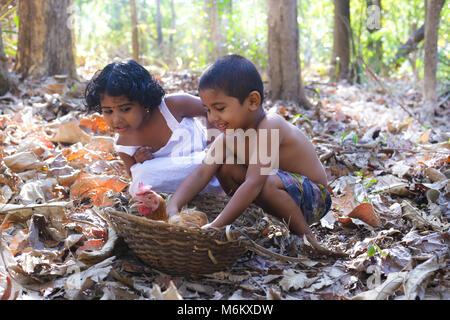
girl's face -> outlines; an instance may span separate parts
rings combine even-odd
[[[136,101],[130,101],[129,98],[123,95],[115,97],[104,94],[102,97],[100,103],[104,120],[114,131],[120,135],[127,135],[132,134],[137,130],[148,120],[150,113]]]

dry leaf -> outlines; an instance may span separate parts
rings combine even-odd
[[[70,195],[72,199],[91,198],[95,206],[104,206],[111,205],[113,202],[106,197],[105,194],[106,192],[111,190],[117,193],[123,190],[127,185],[127,184],[121,181],[118,177],[114,176],[98,175],[99,176],[83,174],[72,184],[70,191]]]
[[[161,289],[158,284],[154,284],[153,288],[152,293],[156,300],[183,300],[183,298],[178,291],[172,280],[171,280],[169,284],[169,286],[166,291],[162,292]]]
[[[85,241],[83,246],[77,249],[75,253],[78,255],[79,255],[84,251],[95,251],[99,250],[103,247],[104,243],[104,241],[100,239],[92,239]]]
[[[5,204],[3,203],[7,203],[10,200],[14,193],[9,185],[6,184],[1,187],[0,188],[0,203]]]
[[[418,140],[417,142],[420,143],[427,143],[429,140],[431,130],[429,129],[427,129]]]
[[[111,137],[93,137],[88,144],[85,145],[85,148],[93,151],[97,151],[107,153],[113,153],[114,151],[114,139]]]
[[[271,289],[266,293],[266,299],[269,300],[282,300],[281,295],[281,293],[277,290],[273,288],[269,288]]]
[[[94,264],[92,263],[97,263],[111,256],[113,252],[114,247],[118,238],[117,234],[111,226],[108,226],[108,239],[106,243],[98,239],[86,241],[84,245],[77,250],[77,256],[79,260],[85,263]],[[89,248],[85,246],[88,242],[94,245],[94,247]],[[91,249],[93,251],[87,251]]]
[[[406,278],[408,272],[396,272],[394,273],[390,273],[384,283],[377,287],[371,290],[363,292],[353,297],[352,300],[385,300],[391,295],[402,285]]]
[[[290,270],[284,270],[283,274],[284,276],[282,280],[279,283],[283,290],[287,291],[292,288],[296,290],[300,289],[301,288],[309,287],[317,278],[317,277],[310,278],[309,279],[305,273],[301,272],[296,273],[293,269],[288,269]]]
[[[57,180],[54,178],[49,178],[44,180],[38,181],[29,182],[23,185],[19,195],[22,200],[23,205],[24,204],[41,203],[46,202],[54,198],[53,191],[54,188],[57,184]]]
[[[49,94],[55,94],[62,95],[63,92],[66,86],[64,83],[50,83],[44,89],[45,92]]]
[[[410,220],[414,228],[421,229],[428,227],[432,228],[434,230],[438,231],[442,231],[448,228],[450,224],[440,221],[439,217],[424,214],[413,206],[411,204],[408,200],[403,200],[401,204],[402,208],[402,216]]]
[[[15,255],[25,248],[26,244],[27,246],[28,229],[23,229],[25,230],[19,230],[14,237],[9,245],[11,252]]]
[[[110,130],[109,126],[108,126],[103,117],[96,115],[91,115],[93,116],[82,118],[80,121],[79,126],[85,127],[93,131],[94,133],[99,134],[104,134],[109,132]]]
[[[424,294],[424,290],[427,283],[426,279],[431,276],[434,272],[440,268],[437,255],[432,257],[423,263],[419,265],[409,272],[404,285],[404,289],[407,300],[414,300],[418,296],[422,299]]]
[[[68,143],[73,144],[79,142],[85,144],[90,141],[92,137],[88,134],[81,130],[77,124],[73,122],[67,122],[61,123],[58,127],[57,132],[51,141],[56,142]]]
[[[406,196],[410,194],[410,191],[407,189],[408,185],[404,180],[397,177],[393,175],[386,175],[377,177],[377,182],[376,187],[373,192],[376,193],[386,193],[403,196]]]
[[[436,182],[446,180],[446,176],[438,170],[435,169],[431,167],[425,169],[425,172],[432,182]]]
[[[97,263],[86,270],[80,272],[80,268],[76,266],[70,270],[75,271],[64,283],[64,286],[66,294],[66,298],[73,300],[75,299],[79,299],[82,291],[88,288],[95,283],[102,283],[105,278],[110,274],[112,268],[113,268],[112,264],[115,258],[114,256]]]
[[[347,217],[354,218],[358,219],[364,222],[373,227],[377,227],[380,226],[380,221],[376,215],[374,211],[373,206],[369,203],[362,203],[353,209],[347,216]]]
[[[8,276],[6,276],[6,287],[3,292],[2,297],[1,295],[0,300],[9,300],[10,296],[11,296],[12,288],[12,282],[10,277]],[[0,276],[0,280],[2,280],[1,274]]]
[[[4,164],[14,172],[22,172],[27,170],[38,169],[44,167],[44,163],[40,161],[39,157],[34,153],[30,151],[26,152],[22,152],[11,155],[3,158]]]

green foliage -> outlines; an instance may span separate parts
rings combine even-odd
[[[378,252],[381,256],[386,257],[387,255],[387,253],[383,252],[375,242],[373,245],[369,245],[367,248],[367,257],[369,257],[373,256]]]
[[[310,123],[311,123],[311,120],[307,117],[305,115],[298,113],[300,114],[297,114],[292,118],[291,123],[295,123],[298,119],[298,118],[302,117],[303,118]]]
[[[12,56],[16,56],[17,46],[17,40],[18,26],[19,20],[16,12],[16,8],[11,0],[1,5],[0,7],[0,23],[2,31],[2,37],[4,49],[5,54]]]
[[[219,45],[219,54],[238,53],[246,56],[258,66],[264,77],[268,59],[267,48],[267,15],[266,0],[216,0],[220,39],[218,44],[212,42],[208,13],[212,0],[160,0],[163,43],[159,47],[157,41],[156,0],[136,0],[140,50],[140,56],[144,64],[153,65],[170,70],[189,68],[193,70],[202,70],[215,59],[214,52]],[[410,77],[415,72],[419,79],[423,76],[423,43],[419,44],[419,48],[404,61],[398,70],[394,70],[393,63],[398,47],[407,41],[410,35],[424,23],[424,0],[382,0],[381,29],[370,33],[367,29],[367,1],[350,1],[350,8],[352,35],[352,63],[355,81],[362,83],[366,81],[361,58],[377,73],[382,75]],[[129,0],[73,0],[75,12],[75,35],[77,62],[80,66],[92,62],[101,66],[116,58],[125,59],[131,57],[131,21]],[[314,72],[324,75],[328,72],[332,56],[334,7],[332,0],[304,1],[298,2],[298,19],[300,43],[300,57],[304,74]],[[450,19],[450,4],[447,0],[441,12],[441,26],[439,30],[438,50],[439,54],[438,79],[442,82],[447,81],[450,70],[450,52],[448,44],[448,30]],[[16,55],[18,23],[18,17],[16,11],[17,1],[13,1],[0,13],[5,51],[10,56]],[[172,2],[176,16],[174,28],[172,18]]]

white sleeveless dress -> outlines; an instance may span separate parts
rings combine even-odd
[[[129,187],[129,192],[133,197],[138,191],[138,186],[140,182],[147,185],[151,185],[153,190],[157,192],[162,192],[173,193],[185,178],[201,164],[206,154],[206,132],[204,127],[199,120],[192,118],[183,118],[181,122],[178,122],[167,107],[163,98],[159,109],[172,133],[170,138],[166,145],[153,154],[153,159],[134,164],[130,169],[132,177],[132,181]],[[215,176],[202,191],[202,193],[209,193],[224,194],[219,182]],[[141,146],[127,146],[114,144],[115,150],[132,156]]]

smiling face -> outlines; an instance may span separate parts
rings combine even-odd
[[[100,101],[102,113],[105,121],[114,131],[120,135],[128,135],[133,133],[141,127],[150,117],[150,113],[136,101],[130,101],[128,97],[122,95],[122,96],[113,97],[106,94],[102,96]]]
[[[199,95],[206,109],[207,109],[208,121],[221,131],[224,132],[228,129],[243,129],[245,130],[251,128],[254,121],[255,113],[258,109],[260,100],[255,98],[255,92],[250,93],[249,97],[241,104],[237,98],[226,95],[225,93],[219,90],[209,89],[199,90]],[[256,94],[258,99],[259,95],[260,94]]]

